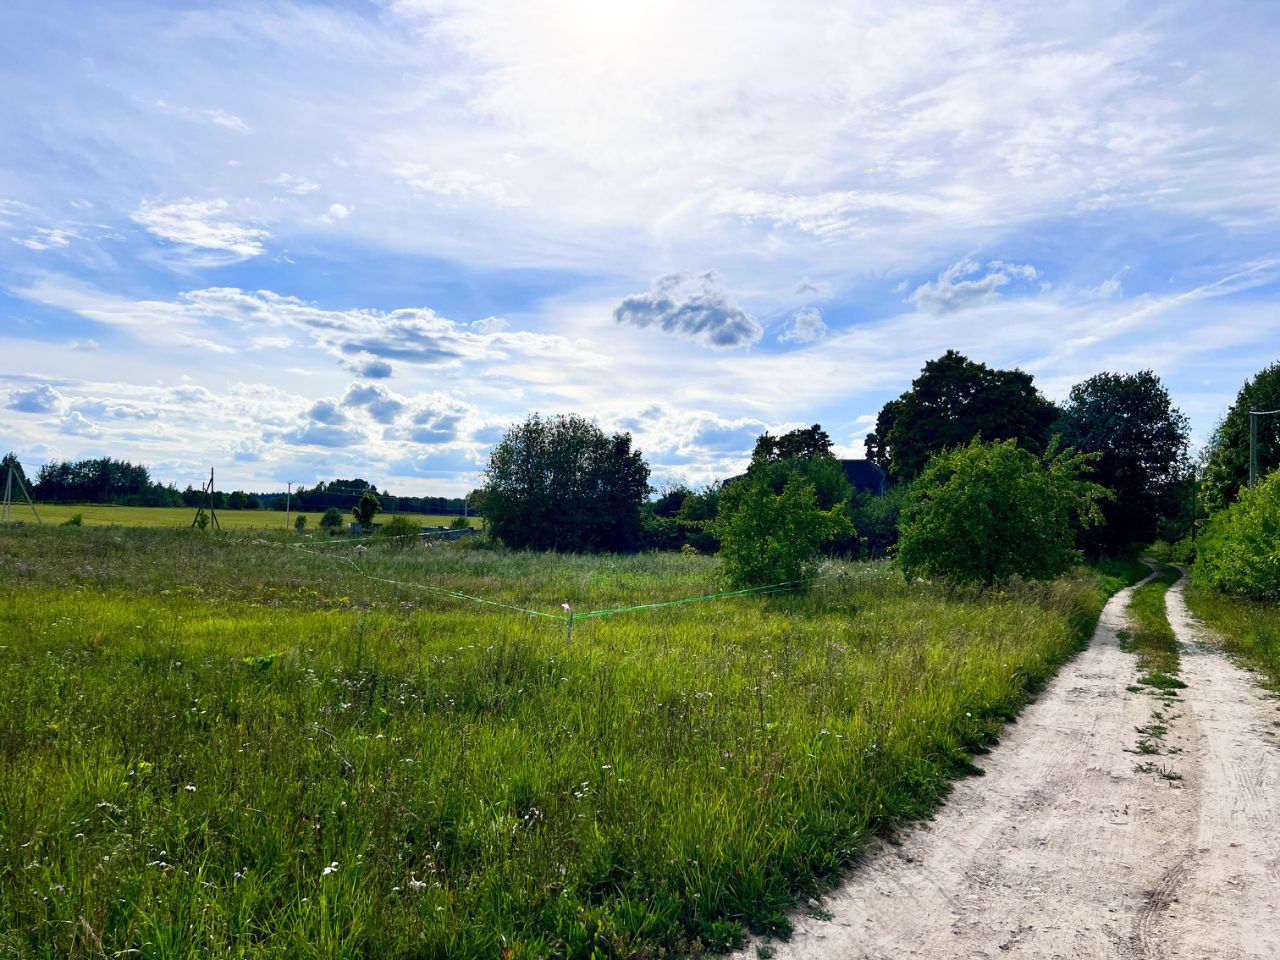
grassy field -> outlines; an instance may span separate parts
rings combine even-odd
[[[78,514],[86,525],[115,525],[131,527],[161,527],[190,528],[195,512],[193,508],[130,507],[102,504],[36,504],[40,518],[46,524],[61,524]],[[285,515],[283,511],[265,510],[218,510],[217,517],[224,530],[254,530],[285,529]],[[407,513],[403,515],[425,526],[447,526],[455,517]],[[12,508],[14,520],[34,523],[35,519],[27,505],[15,503]],[[323,512],[307,512],[307,530],[313,533],[318,529]],[[471,525],[479,527],[483,521],[470,517]],[[289,517],[290,526],[299,514],[293,510]],[[349,510],[343,514],[349,520]]]
[[[789,909],[851,860],[870,836],[930,811],[1027,698],[1087,637],[1106,594],[1125,581],[1083,570],[1070,579],[979,594],[908,582],[886,565],[839,565],[807,594],[736,598],[579,622],[569,640],[562,623],[458,600],[408,584],[432,585],[548,611],[610,607],[710,593],[723,587],[715,559],[674,555],[594,558],[516,554],[462,545],[341,552],[387,582],[368,580],[343,561],[231,535],[208,537],[180,531],[20,526],[0,531],[0,955],[8,957],[170,957],[587,958],[693,956],[738,942],[744,930],[784,932]]]

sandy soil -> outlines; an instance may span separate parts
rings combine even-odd
[[[1170,619],[1183,645],[1181,677],[1189,686],[1168,706],[1152,693],[1127,691],[1136,678],[1134,657],[1118,647],[1129,589],[1109,601],[1089,648],[1067,665],[982,763],[987,775],[961,781],[934,821],[910,832],[899,846],[878,845],[852,873],[847,882],[820,905],[831,918],[800,917],[791,942],[767,944],[777,959],[828,960],[851,958],[1220,958],[1280,958],[1280,727],[1276,701],[1218,651],[1202,644],[1202,628],[1187,614],[1179,584],[1166,595]],[[1167,730],[1157,755],[1137,754],[1138,727],[1153,724],[1153,711],[1164,711]],[[756,958],[758,943],[738,955]]]

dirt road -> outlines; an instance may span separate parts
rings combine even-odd
[[[932,823],[911,832],[899,846],[880,845],[822,905],[831,919],[801,918],[791,942],[768,945],[779,960],[942,958],[1280,958],[1280,732],[1277,702],[1220,653],[1201,643],[1200,626],[1186,613],[1179,584],[1166,595],[1170,621],[1183,645],[1181,677],[1189,686],[1168,706],[1150,692],[1129,692],[1136,678],[1134,658],[1117,645],[1130,589],[1109,601],[1089,648],[1066,666],[982,763],[987,776],[963,780]],[[1137,754],[1140,727],[1166,726],[1159,754]],[[757,957],[755,943],[740,956]]]

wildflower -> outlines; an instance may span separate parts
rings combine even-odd
[[[196,786],[192,784],[187,784],[184,788],[185,792],[192,793],[196,792]]]
[[[569,602],[565,602],[561,604],[562,609],[567,613],[573,612]]]
[[[339,863],[335,861],[330,863],[331,864],[322,870],[322,876],[327,876],[337,871],[339,867]]]

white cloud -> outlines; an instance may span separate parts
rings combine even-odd
[[[824,321],[820,310],[811,307],[800,310],[792,316],[778,336],[779,342],[811,343],[823,339],[827,333],[827,327]]]
[[[287,192],[296,196],[305,196],[320,190],[320,185],[308,179],[290,175],[286,172],[283,172],[271,182],[283,187]]]
[[[937,279],[920,285],[907,299],[922,310],[939,313],[948,313],[994,299],[999,288],[1016,281],[1030,282],[1039,276],[1037,269],[1031,265],[1007,263],[999,260],[988,263],[985,274],[979,263],[971,259],[965,259],[954,264],[940,274]]]
[[[61,408],[63,400],[62,395],[48,383],[36,385],[26,390],[15,390],[10,393],[6,408],[25,413],[52,413]]]
[[[166,204],[144,201],[132,215],[132,219],[160,238],[191,247],[228,253],[238,259],[247,259],[265,253],[263,242],[271,236],[266,230],[230,220],[225,217],[228,207],[226,200],[195,200],[188,198],[182,201]]]
[[[351,210],[343,204],[335,202],[329,206],[328,211],[322,218],[325,223],[332,223],[346,219],[350,214]]]

